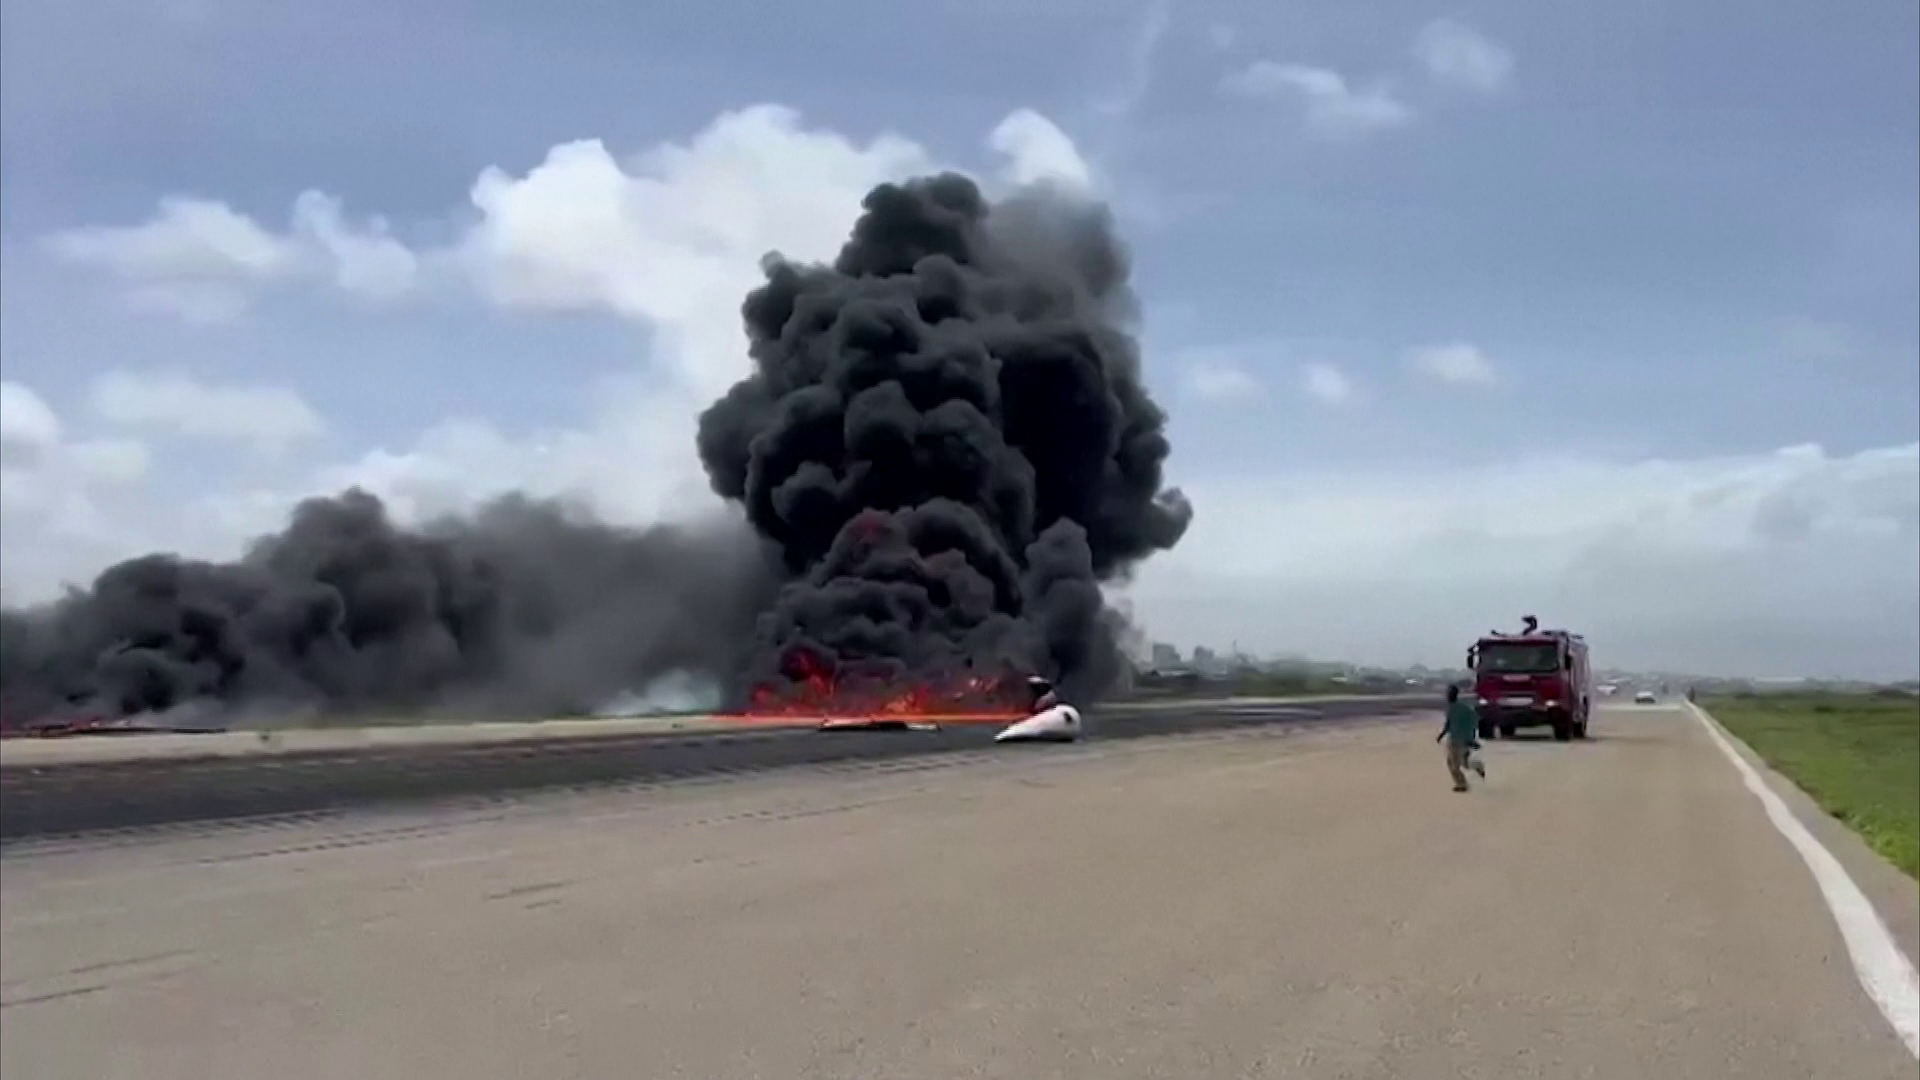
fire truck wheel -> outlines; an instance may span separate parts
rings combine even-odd
[[[1481,739],[1486,740],[1494,738],[1496,729],[1495,725],[1490,721],[1483,719],[1478,722],[1478,734]]]
[[[1588,737],[1588,721],[1583,719],[1575,722],[1573,726],[1573,738],[1580,740],[1586,740]]]
[[[1507,739],[1511,739],[1515,737],[1517,732],[1517,726],[1510,722],[1499,724],[1498,731],[1501,738]]]
[[[1556,716],[1551,722],[1554,741],[1564,742],[1571,741],[1574,731],[1572,721],[1564,716]]]

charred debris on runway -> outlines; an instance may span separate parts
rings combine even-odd
[[[1119,622],[1100,586],[1182,539],[1193,510],[1164,480],[1167,415],[1144,388],[1128,255],[1107,209],[1079,193],[1042,184],[990,201],[970,178],[944,174],[874,188],[839,255],[823,265],[766,257],[763,282],[743,302],[749,373],[700,417],[697,450],[715,493],[738,510],[707,523],[634,529],[603,523],[577,507],[513,494],[465,515],[406,525],[361,489],[301,502],[283,531],[258,539],[232,563],[153,554],[118,563],[53,604],[0,612],[0,713],[11,727],[201,713],[220,719],[288,711],[335,718],[397,713],[486,717],[579,714],[669,676],[692,677],[738,713],[766,716],[844,712],[1012,716],[1017,681],[1039,672],[1082,701],[1098,697],[1120,672]]]

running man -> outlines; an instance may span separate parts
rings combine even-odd
[[[1484,780],[1486,775],[1484,763],[1472,754],[1478,747],[1478,716],[1473,704],[1461,700],[1459,686],[1451,684],[1446,689],[1446,707],[1443,725],[1435,741],[1445,740],[1447,745],[1447,766],[1457,793],[1470,790],[1465,770],[1470,768]]]

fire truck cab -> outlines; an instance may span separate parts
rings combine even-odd
[[[1511,738],[1518,729],[1549,726],[1557,742],[1587,738],[1593,693],[1587,643],[1582,636],[1563,630],[1539,630],[1537,618],[1528,615],[1519,634],[1490,632],[1469,649],[1467,663],[1472,671],[1481,738]]]

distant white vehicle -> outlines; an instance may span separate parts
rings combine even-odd
[[[1657,703],[1656,695],[1650,690],[1641,690],[1635,693],[1634,702],[1637,704],[1649,705]]]

